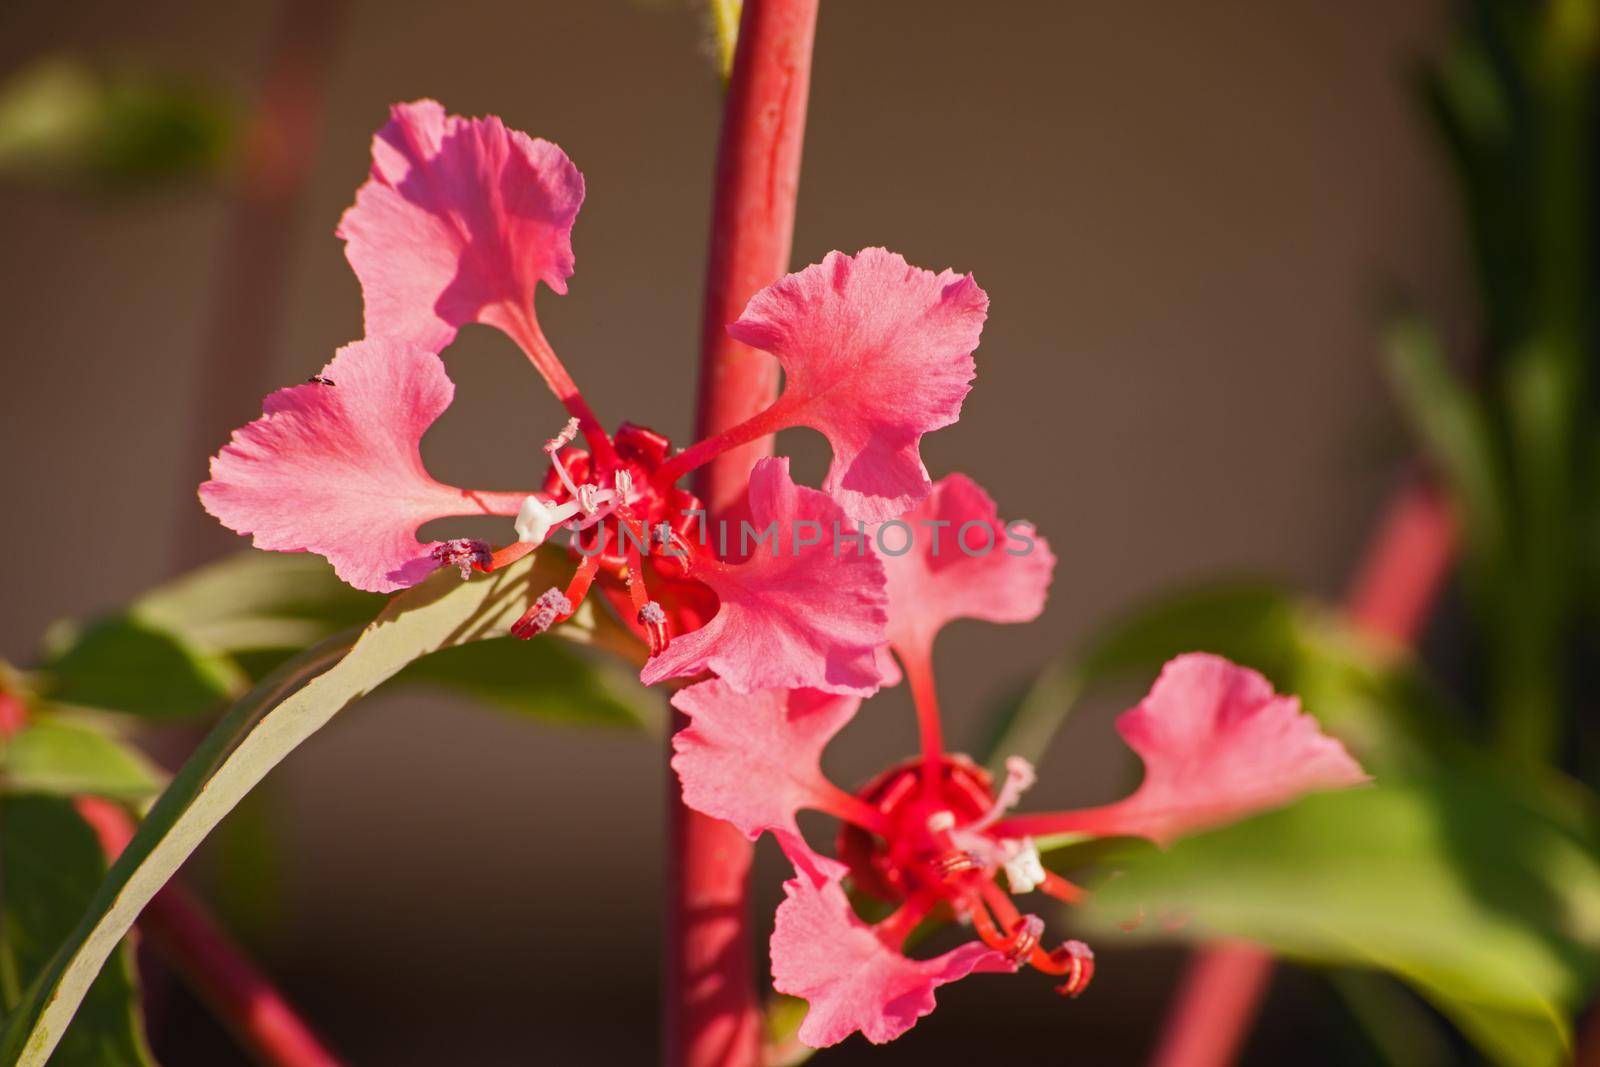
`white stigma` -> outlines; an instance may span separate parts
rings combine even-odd
[[[536,496],[530,495],[523,502],[514,523],[518,541],[542,544],[556,526],[572,517],[578,511],[575,504],[554,505]]]
[[[1038,850],[1031,838],[1005,840],[1002,844],[1003,865],[1011,892],[1015,894],[1027,893],[1035,889],[1046,880],[1046,873]]]

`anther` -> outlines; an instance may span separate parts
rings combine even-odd
[[[633,487],[632,477],[629,471],[625,469],[619,469],[614,472],[613,483],[619,502],[626,502],[628,496],[632,493]]]
[[[1020,801],[1021,797],[1036,781],[1036,773],[1032,764],[1023,757],[1013,755],[1006,759],[1006,778],[993,805],[983,816],[968,825],[966,829],[974,831],[985,829],[993,824]]]
[[[959,875],[980,869],[981,865],[978,859],[969,852],[957,850],[941,854],[930,863],[936,874],[943,880],[949,881]]]
[[[530,608],[511,628],[512,635],[524,640],[545,632],[561,618],[571,613],[573,609],[571,601],[561,590],[553,587],[541,594]]]
[[[586,516],[594,516],[598,509],[597,495],[599,491],[599,487],[591,483],[586,483],[577,487],[575,495],[580,509]]]
[[[575,417],[569,419],[561,431],[554,437],[548,440],[544,446],[544,451],[552,455],[559,450],[569,444],[576,438],[579,428],[579,420]]]
[[[432,558],[447,566],[453,566],[457,568],[463,581],[469,579],[475,566],[487,566],[492,557],[491,549],[485,541],[474,539],[455,539],[438,544],[432,551]]]
[[[647,633],[651,655],[656,655],[665,650],[670,642],[665,611],[658,602],[651,600],[646,602],[638,609],[637,620]]]
[[[1029,914],[1020,917],[1012,927],[1010,944],[1004,952],[1014,964],[1020,964],[1029,958],[1040,943],[1045,927],[1043,920],[1036,916]]]
[[[1094,955],[1089,946],[1079,940],[1069,940],[1050,953],[1051,962],[1058,965],[1065,965],[1065,980],[1054,989],[1062,995],[1073,998],[1077,997],[1087,988],[1094,974]]]

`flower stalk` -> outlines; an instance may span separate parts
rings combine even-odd
[[[790,255],[818,0],[746,0],[727,95],[718,157],[704,303],[696,432],[701,439],[729,430],[769,407],[778,395],[777,361],[734,340],[724,331],[754,294],[786,273]],[[747,888],[753,846],[736,827],[685,808],[676,776],[669,773],[664,1028],[664,1060],[668,1067],[752,1067],[761,1061],[761,1018],[754,979]],[[772,438],[758,438],[719,456],[697,470],[696,491],[714,516],[737,499],[756,460],[772,453]]]

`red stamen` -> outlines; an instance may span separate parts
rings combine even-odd
[[[1036,888],[1057,899],[1070,904],[1079,904],[1088,897],[1088,891],[1052,871],[1046,870],[1044,880]]]
[[[565,593],[553,588],[542,593],[529,608],[509,629],[512,635],[524,640],[531,638],[570,618],[585,597],[598,570],[599,563],[598,554],[582,558]]]
[[[874,931],[882,942],[891,949],[900,950],[906,938],[938,903],[938,897],[920,892],[907,901],[893,913],[874,927]]]
[[[620,522],[626,525],[628,535],[623,538],[627,545],[627,569],[625,580],[635,612],[636,621],[645,631],[652,656],[659,654],[669,646],[670,639],[665,612],[658,603],[650,599],[645,585],[640,546],[648,544],[648,534],[626,504],[621,504],[616,512]]]
[[[505,567],[519,560],[539,547],[536,543],[529,542],[516,542],[492,553],[488,561],[477,565],[480,570],[489,573]]]

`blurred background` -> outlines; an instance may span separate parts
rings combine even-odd
[[[1034,520],[1061,558],[1047,613],[1031,627],[960,623],[946,632],[937,663],[953,739],[977,747],[988,709],[1041,665],[1154,593],[1203,578],[1258,574],[1311,594],[1337,596],[1390,490],[1412,470],[1413,447],[1382,377],[1379,309],[1403,291],[1456,343],[1477,330],[1469,253],[1456,192],[1410,83],[1454,23],[1454,7],[1431,0],[1082,4],[880,0],[822,6],[793,264],[880,243],[929,268],[973,271],[993,302],[962,422],[924,442],[930,469],[972,474],[1010,516]],[[588,181],[570,296],[540,298],[545,329],[602,419],[640,421],[683,441],[690,427],[699,305],[721,91],[703,13],[686,2],[276,2],[14,3],[0,7],[0,79],[72,78],[76,68],[146,79],[188,103],[168,152],[37,159],[15,146],[0,208],[0,282],[8,330],[0,411],[4,488],[0,657],[26,664],[52,620],[104,612],[182,569],[240,546],[201,512],[193,494],[209,457],[276,386],[301,381],[361,332],[361,296],[332,228],[366,174],[369,140],[392,102],[431,95],[459,114],[489,114],[565,148]],[[532,725],[454,696],[408,689],[366,700],[293,755],[190,872],[312,1020],[355,1064],[643,1063],[654,1051],[664,768],[659,736]],[[1040,1063],[1141,1063],[1178,973],[1174,948],[1104,949],[1092,992],[1066,1003],[1041,980],[976,980],[940,991],[941,1010],[884,1050],[853,1040],[817,1063],[959,1063],[990,1050]],[[424,443],[432,471],[444,482],[510,488],[533,484],[539,445],[563,419],[505,338],[473,326],[445,354],[458,398]],[[1245,1054],[1249,1064],[1382,1062],[1324,981],[1284,968]],[[1049,750],[1030,807],[1112,799],[1129,781],[1110,726],[1117,695],[1092,701]],[[160,966],[146,966],[151,1041],[167,1065],[243,1063],[226,1036]],[[854,783],[915,746],[908,701],[897,691],[875,698],[832,754],[838,779]],[[264,144],[249,120],[265,88],[289,141]],[[763,847],[757,914],[768,923],[783,868]],[[173,726],[148,735],[158,758],[178,760],[198,734]],[[804,432],[780,443],[814,480],[826,453]]]

